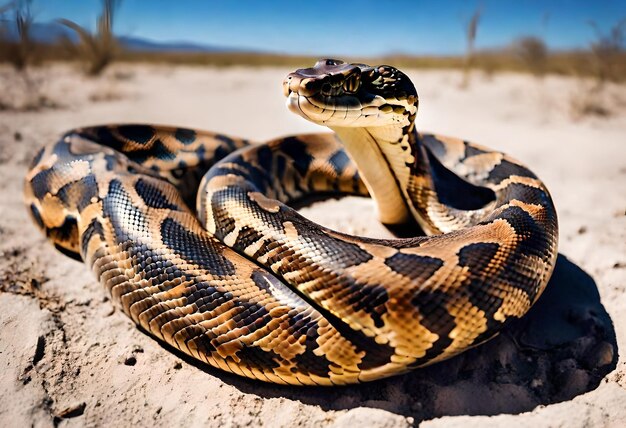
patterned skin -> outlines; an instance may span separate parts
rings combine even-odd
[[[503,154],[461,140],[418,133],[413,129],[418,97],[408,77],[390,66],[372,67],[326,59],[310,69],[299,70],[286,78],[284,88],[290,108],[307,119],[330,126],[337,134],[297,135],[260,144],[202,131],[146,125],[113,125],[73,130],[38,153],[26,178],[25,199],[34,220],[57,248],[89,265],[116,303],[136,324],[157,338],[206,363],[240,375],[276,383],[333,385],[367,381],[400,373],[448,358],[497,334],[509,319],[523,316],[543,291],[556,260],[557,222],[553,204],[543,183],[527,168]],[[324,228],[304,218],[288,205],[310,197],[346,194],[375,197],[382,222],[397,224],[414,218],[430,236],[393,240],[380,240],[350,236]],[[197,208],[190,208],[197,190]]]

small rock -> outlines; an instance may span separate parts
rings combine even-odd
[[[22,135],[19,131],[15,131],[14,136],[14,140],[17,141],[22,141]]]
[[[577,231],[578,234],[581,235],[586,233],[587,231],[587,227],[585,226],[581,226]]]
[[[56,414],[56,417],[62,419],[72,418],[80,416],[83,414],[86,407],[86,402],[82,402],[65,408]]]
[[[176,361],[173,367],[176,370],[178,370],[182,368],[182,363],[180,361]]]
[[[124,360],[124,364],[128,366],[134,366],[137,362],[137,360],[135,356],[131,356],[129,357],[128,357]]]
[[[44,336],[39,336],[37,342],[34,356],[32,362],[33,366],[37,365],[38,362],[44,357],[46,341]]]
[[[389,427],[406,426],[407,420],[403,417],[381,409],[376,409],[364,407],[359,407],[357,408],[351,409],[344,413],[340,414],[330,426],[338,428],[343,427],[370,426]]]

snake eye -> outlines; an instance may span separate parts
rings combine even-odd
[[[353,73],[345,79],[343,83],[343,88],[345,92],[350,93],[354,93],[359,89],[360,85],[360,77],[359,73]]]

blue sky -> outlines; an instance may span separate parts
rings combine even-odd
[[[534,35],[542,37],[552,49],[586,48],[595,35],[587,21],[593,20],[607,30],[626,15],[626,0],[480,0],[476,1],[398,0],[357,1],[319,0],[302,2],[295,0],[285,1],[241,0],[237,1],[203,0],[124,0],[118,11],[115,29],[118,34],[147,38],[158,41],[190,41],[204,44],[293,54],[370,56],[391,53],[430,54],[459,54],[465,49],[464,25],[478,6],[483,12],[476,43],[477,48],[501,46],[522,35]],[[37,21],[48,21],[63,17],[93,28],[100,8],[100,0],[34,0],[34,9]]]

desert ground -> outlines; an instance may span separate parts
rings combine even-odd
[[[28,84],[7,68],[0,68],[0,362],[0,426],[192,426],[282,426],[469,427],[626,426],[626,301],[626,87],[608,85],[600,95],[592,93],[592,82],[570,77],[475,73],[468,88],[460,89],[461,72],[436,70],[407,70],[420,93],[419,129],[456,136],[505,151],[528,165],[547,183],[557,206],[560,224],[560,254],[552,280],[542,298],[525,318],[511,325],[496,339],[445,362],[404,375],[368,384],[331,388],[300,388],[276,386],[242,378],[201,365],[165,347],[137,329],[127,316],[115,309],[86,266],[59,254],[30,222],[22,200],[22,181],[35,150],[72,127],[111,122],[147,122],[207,129],[259,141],[290,134],[321,130],[286,110],[280,82],[290,70],[279,68],[218,68],[154,65],[116,65],[98,78],[85,78],[76,67],[65,64],[32,71]],[[376,219],[372,200],[348,197],[338,201],[318,202],[302,210],[303,215],[337,230],[367,236],[392,236]]]

